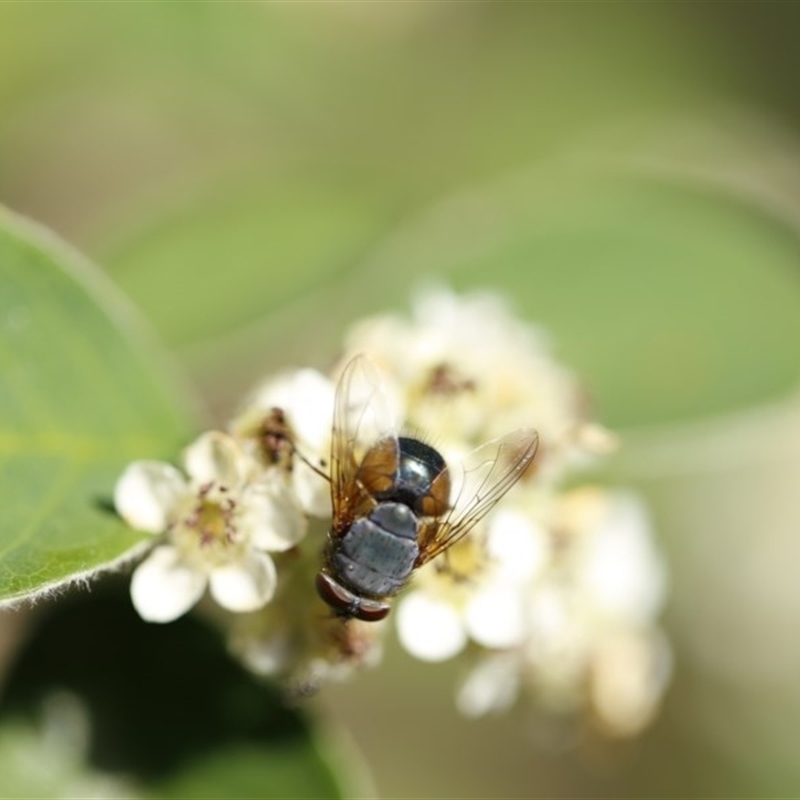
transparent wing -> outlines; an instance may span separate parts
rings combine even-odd
[[[422,532],[420,552],[416,566],[426,563],[455,543],[469,532],[496,504],[527,470],[536,455],[538,444],[538,435],[533,429],[521,429],[485,443],[467,456],[459,467],[449,470],[453,488],[451,494],[452,506],[444,519],[430,522]]]
[[[374,365],[362,354],[348,362],[338,383],[335,397],[331,452],[331,483],[333,514],[333,532],[335,536],[346,531],[360,512],[373,506],[375,502],[357,479],[358,470],[365,455],[377,442],[383,442],[397,452],[396,414],[384,388],[380,374]]]

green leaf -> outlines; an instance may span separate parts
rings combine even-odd
[[[385,229],[387,216],[401,217],[455,188],[541,156],[556,144],[605,119],[676,101],[702,103],[714,81],[714,53],[701,29],[665,7],[647,18],[619,9],[582,9],[580,14],[540,4],[510,12],[500,5],[403,4],[387,15],[381,6],[355,26],[339,3],[306,11],[283,4],[147,4],[94,7],[0,3],[0,166],[4,182],[27,207],[54,223],[115,272],[115,277],[170,345],[185,347],[231,331],[287,303],[351,266]],[[99,153],[104,157],[97,170],[84,169]],[[683,45],[677,50],[663,38],[670,32]]]
[[[375,232],[384,228],[386,211],[370,203],[367,197],[294,181],[282,184],[273,180],[266,189],[240,190],[232,195],[223,193],[167,219],[109,253],[106,259],[117,281],[146,311],[157,329],[168,341],[181,345],[211,338],[285,307],[317,288],[320,283],[335,278],[358,261]],[[175,297],[186,299],[176,308]]]
[[[507,294],[517,311],[552,334],[557,357],[574,368],[584,381],[601,420],[615,427],[647,426],[668,421],[702,419],[778,398],[795,387],[800,376],[800,255],[797,233],[750,196],[698,179],[575,162],[539,168],[454,196],[395,233],[347,280],[324,288],[296,319],[267,320],[215,350],[206,368],[221,364],[245,374],[245,358],[257,363],[257,343],[280,337],[293,345],[304,342],[309,357],[325,363],[348,326],[365,315],[396,307],[406,313],[412,291],[432,279],[446,281],[460,291],[479,287]]]
[[[286,744],[274,742],[267,747],[259,743],[220,747],[218,752],[189,761],[179,775],[158,783],[154,796],[160,798],[207,798],[213,800],[221,797],[232,798],[318,798],[346,796],[339,792],[324,762],[308,742],[293,741]]]
[[[170,367],[125,302],[90,264],[42,229],[0,209],[0,457],[0,602],[23,597],[93,571],[122,557],[143,538],[125,527],[114,514],[111,502],[114,483],[128,460],[171,455],[188,434],[195,410],[170,373]]]
[[[219,635],[191,616],[164,626],[143,623],[132,610],[125,581],[103,579],[91,594],[82,593],[52,606],[14,666],[4,694],[0,732],[0,767],[11,758],[23,731],[31,749],[49,747],[57,769],[70,779],[75,795],[86,796],[73,787],[81,773],[89,785],[104,781],[118,797],[127,786],[135,796],[159,798],[335,798],[343,796],[325,756],[321,753],[311,721],[301,709],[288,707],[277,690],[259,681],[230,658]],[[42,766],[35,761],[20,771],[15,796],[35,796]],[[57,796],[65,796],[66,782]]]
[[[459,288],[491,281],[491,285],[506,290],[521,313],[552,331],[559,355],[584,378],[602,420],[615,427],[632,427],[709,417],[771,400],[793,389],[800,375],[800,260],[796,233],[749,198],[699,182],[616,170],[588,169],[581,174],[543,175],[475,199],[486,204],[482,216],[505,215],[508,223],[493,231],[490,223],[478,248],[441,263]]]
[[[584,378],[601,418],[612,426],[629,428],[671,421],[705,418],[771,400],[793,389],[800,375],[800,260],[796,233],[753,201],[710,184],[618,170],[590,169],[575,174],[537,175],[519,185],[510,185],[474,199],[486,203],[482,216],[504,215],[508,222],[493,231],[489,224],[478,247],[451,260],[443,256],[442,270],[451,273],[456,286],[476,285],[491,277],[491,284],[507,291],[522,314],[551,330],[560,356]]]

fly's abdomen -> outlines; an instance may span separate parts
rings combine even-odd
[[[417,540],[418,522],[412,511],[405,505],[398,503],[381,503],[367,517],[357,520],[344,535],[332,556],[338,575],[354,592],[373,597],[386,597],[397,593],[407,581],[413,570],[419,551]]]

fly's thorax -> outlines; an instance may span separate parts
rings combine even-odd
[[[443,515],[449,507],[450,482],[444,459],[438,451],[421,441],[410,437],[400,437],[396,439],[388,438],[381,441],[368,451],[361,463],[358,473],[358,481],[380,503],[397,503],[410,507],[417,515],[434,517]]]

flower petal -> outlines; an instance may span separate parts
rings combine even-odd
[[[585,538],[583,561],[579,569],[579,579],[589,594],[596,608],[636,623],[647,623],[656,616],[664,602],[667,580],[665,564],[653,540],[652,525],[646,508],[642,500],[632,493],[616,492],[611,497],[612,501],[604,518]]]
[[[209,431],[197,438],[184,452],[184,465],[189,476],[199,485],[214,483],[230,488],[237,489],[245,479],[247,467],[245,457],[238,444],[231,436],[219,431]]]
[[[277,583],[277,575],[274,564],[269,556],[252,550],[240,561],[213,569],[210,575],[210,586],[211,594],[222,607],[235,612],[245,612],[257,610],[266,604],[274,594]]]
[[[302,508],[309,515],[320,518],[328,518],[332,515],[331,494],[331,484],[301,461],[296,461],[293,473],[293,484],[295,493]]]
[[[186,613],[202,596],[206,583],[206,575],[191,568],[181,558],[180,552],[172,545],[164,545],[155,548],[133,573],[130,590],[133,604],[140,616],[147,621],[164,623],[174,620]]]
[[[421,592],[415,592],[403,599],[397,608],[396,620],[398,635],[401,643],[409,653],[422,660],[431,661],[444,661],[454,656],[462,650],[466,643],[467,638],[456,610],[447,603],[433,599]]]
[[[290,391],[279,406],[284,408],[296,433],[299,445],[313,451],[304,454],[308,459],[320,454],[329,440],[331,431],[335,390],[332,382],[325,376],[313,369],[302,369],[295,374]]]
[[[239,529],[242,534],[256,549],[277,552],[282,552],[292,548],[304,537],[307,529],[307,520],[291,493],[288,483],[280,472],[271,471],[268,476],[268,480],[250,487],[242,499]]]
[[[465,625],[471,637],[483,646],[491,648],[507,648],[519,644],[525,639],[526,631],[524,609],[524,599],[521,591],[511,586],[493,585],[475,594],[470,600],[465,610]]]
[[[274,676],[289,668],[294,651],[289,635],[278,633],[267,639],[256,637],[243,641],[235,642],[235,646],[247,667],[257,675],[268,676]]]
[[[520,689],[519,670],[514,661],[505,654],[491,656],[479,662],[460,686],[457,696],[457,707],[465,716],[479,717],[489,713],[505,711],[511,707],[516,699]]]
[[[628,736],[636,734],[651,721],[657,709],[664,686],[664,677],[668,675],[670,654],[668,645],[661,637],[643,635],[639,632],[620,632],[605,639],[595,654],[591,678],[591,700],[596,712],[607,731],[616,736]]]
[[[487,540],[487,549],[490,556],[497,564],[502,574],[510,580],[517,582],[530,581],[542,571],[550,556],[547,533],[527,515],[514,509],[500,508],[491,518]]]
[[[187,483],[179,471],[171,465],[156,461],[135,461],[128,466],[117,482],[114,492],[114,503],[119,514],[132,528],[152,533],[160,533],[166,530],[170,521],[170,515],[180,500],[188,491]]]

